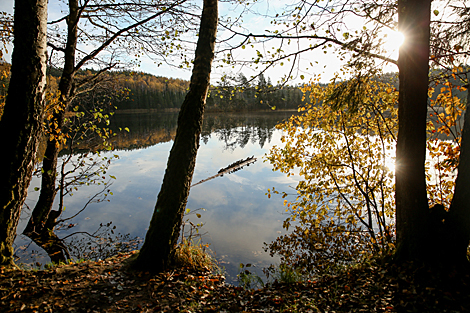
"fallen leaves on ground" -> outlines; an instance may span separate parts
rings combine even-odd
[[[83,263],[65,265],[42,271],[24,271],[16,269],[1,269],[0,278],[0,306],[2,312],[308,312],[444,312],[463,312],[470,310],[469,276],[449,273],[443,278],[436,278],[434,273],[421,269],[406,270],[392,266],[381,266],[377,264],[367,264],[346,270],[339,275],[325,275],[315,280],[290,284],[273,283],[264,288],[256,290],[247,290],[224,283],[224,277],[207,272],[194,272],[187,268],[181,268],[155,275],[144,273],[128,272],[124,266],[124,262],[132,253],[127,253],[99,262],[88,261]]]

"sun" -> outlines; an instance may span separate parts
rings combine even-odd
[[[384,31],[383,38],[384,41],[383,48],[391,57],[397,57],[400,46],[404,43],[405,39],[405,37],[401,32],[389,30],[390,31]]]
[[[388,41],[389,43],[394,45],[395,46],[399,47],[404,43],[405,39],[405,37],[403,33],[396,31],[394,31],[390,33]]]
[[[385,166],[389,171],[394,173],[396,168],[395,159],[390,157],[391,158],[387,158],[385,162]]]

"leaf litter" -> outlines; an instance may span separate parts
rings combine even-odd
[[[189,268],[180,268],[158,274],[131,272],[127,270],[125,261],[136,252],[122,254],[99,262],[89,261],[59,266],[50,269],[37,271],[1,268],[0,273],[0,307],[2,312],[307,312],[465,312],[470,310],[470,276],[465,274],[447,271],[445,275],[438,275],[428,269],[412,267],[406,268],[377,263],[365,263],[353,268],[348,268],[336,275],[322,275],[313,280],[287,284],[275,281],[260,289],[248,290],[224,283],[224,275],[214,274],[209,271],[195,271]]]

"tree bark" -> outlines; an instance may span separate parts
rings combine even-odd
[[[53,231],[49,232],[45,231],[40,234],[34,233],[29,234],[28,237],[33,240],[36,244],[44,249],[47,253],[50,258],[51,262],[58,264],[62,262],[66,263],[66,261],[72,258],[69,251],[67,246],[65,244]]]
[[[63,129],[65,125],[65,115],[71,102],[76,95],[74,75],[88,62],[93,59],[101,52],[120,36],[131,30],[152,20],[165,13],[167,11],[160,11],[146,18],[126,27],[122,28],[95,49],[76,63],[76,47],[78,39],[78,24],[84,8],[80,9],[78,0],[68,0],[69,8],[69,13],[66,19],[67,25],[67,41],[63,50],[64,54],[64,66],[59,85],[60,98],[58,106],[59,110],[53,112],[49,125],[50,132],[53,136],[48,140],[43,160],[40,195],[34,209],[30,219],[24,231],[25,235],[35,232],[39,234],[43,231],[53,207],[54,202],[57,192],[56,183],[59,148],[58,136],[62,134]],[[181,0],[169,6],[171,9],[185,2],[187,0]]]
[[[46,46],[47,0],[16,0],[15,4],[14,23],[14,47],[12,58],[11,78],[3,116],[0,125],[1,141],[3,161],[0,171],[0,265],[13,265],[13,250],[12,245],[16,235],[16,229],[22,206],[26,197],[33,170],[39,140],[42,133],[42,127],[44,107],[44,96],[46,81]]]
[[[132,266],[137,269],[155,272],[165,270],[169,265],[173,256],[179,235],[184,211],[189,193],[196,160],[202,126],[205,104],[210,81],[211,66],[214,55],[214,50],[218,17],[218,5],[217,0],[204,0],[202,16],[189,91],[182,105],[178,118],[178,125],[175,140],[171,150],[161,189],[145,240],[144,244],[137,258]]]
[[[60,98],[58,106],[60,107],[58,111],[53,111],[49,125],[50,131],[53,136],[49,138],[43,159],[40,195],[26,227],[23,233],[29,236],[30,233],[35,232],[39,235],[44,231],[50,231],[44,228],[52,208],[57,191],[56,187],[57,165],[59,146],[58,135],[61,134],[64,126],[65,114],[71,100],[74,76],[76,72],[75,67],[75,55],[78,35],[77,32],[79,16],[78,5],[78,0],[69,0],[69,14],[67,18],[67,26],[68,30],[67,41],[64,52],[64,66],[59,85]]]
[[[62,210],[53,210],[53,205],[58,189],[56,186],[57,166],[60,142],[58,138],[63,134],[63,129],[65,126],[65,115],[71,102],[77,94],[76,85],[74,77],[78,70],[95,57],[120,36],[131,30],[152,20],[163,14],[165,14],[166,10],[160,11],[144,19],[138,21],[117,31],[109,38],[95,49],[76,63],[76,49],[78,38],[78,24],[84,8],[79,8],[79,4],[78,0],[68,0],[69,9],[69,13],[66,19],[67,25],[67,40],[63,49],[57,48],[64,52],[64,66],[59,85],[60,98],[57,106],[58,110],[53,111],[51,119],[49,121],[49,128],[51,135],[47,143],[42,165],[41,189],[39,197],[26,227],[22,233],[39,243],[44,243],[41,247],[48,251],[46,238],[53,235],[47,234],[52,231]],[[182,0],[172,4],[169,8],[173,9],[187,0]],[[57,247],[61,248],[59,243]],[[65,257],[66,253],[61,255]],[[54,237],[50,237],[55,241]],[[95,77],[99,75],[100,71]]]
[[[409,260],[426,258],[427,246],[422,244],[429,242],[428,233],[429,206],[427,198],[425,172],[426,140],[426,125],[429,60],[430,19],[431,0],[398,0],[398,29],[405,35],[406,41],[400,48],[398,61],[399,71],[399,127],[396,152],[396,215],[397,245],[397,257],[402,260]]]

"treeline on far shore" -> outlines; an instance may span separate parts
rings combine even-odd
[[[268,83],[261,74],[257,81],[251,84],[236,82],[228,86],[221,85],[211,86],[206,106],[206,110],[217,111],[234,111],[257,110],[269,109],[273,107],[285,109],[296,109],[301,102],[302,93],[299,87],[291,87],[277,88]],[[140,72],[138,73],[134,72],[125,71],[112,73],[118,77],[116,77],[123,89],[128,90],[128,97],[121,99],[117,102],[118,111],[123,110],[129,111],[148,110],[154,111],[179,109],[184,99],[189,87],[189,81],[177,79],[155,76]]]
[[[104,110],[130,113],[168,111],[177,111],[181,106],[189,87],[189,81],[153,75],[141,72],[129,71],[110,71],[100,76],[100,83],[93,88],[88,88],[89,91],[81,93],[74,101],[74,106],[79,106],[80,110],[85,110],[91,108],[99,108]],[[206,111],[242,111],[275,109],[280,110],[291,110],[296,109],[304,102],[301,86],[276,86],[271,83],[271,79],[262,74],[250,81],[241,73],[234,77],[223,76],[218,82],[211,86],[206,106]],[[8,89],[10,64],[6,63],[0,63],[0,100],[5,97]],[[48,90],[52,93],[58,89],[61,73],[60,69],[49,67],[48,72]],[[436,98],[439,91],[449,83],[453,85],[463,85],[450,75],[442,75],[448,78],[431,85],[437,91],[430,98]],[[76,78],[77,82],[84,81],[95,76],[98,72],[90,68],[77,73]],[[398,89],[398,78],[396,73],[387,73],[376,79],[390,83]],[[453,90],[453,94],[460,98],[465,98],[464,92],[460,90]]]
[[[101,107],[107,111],[112,110],[132,112],[159,111],[174,111],[179,109],[189,88],[189,81],[153,75],[141,72],[129,71],[111,71],[100,75],[100,83],[93,88],[88,88],[87,92],[82,93],[74,100],[74,106],[78,105],[82,109]],[[261,75],[250,83],[241,73],[236,80],[232,80],[229,85],[223,80],[210,88],[206,109],[212,111],[233,111],[266,110],[275,107],[279,109],[297,109],[302,100],[302,93],[300,87],[281,86],[274,86],[270,83],[270,79]],[[48,72],[48,90],[53,93],[57,90],[62,73],[60,69],[49,67]],[[0,69],[7,74],[0,78],[0,96],[5,96],[8,89],[10,64],[2,62]],[[98,73],[92,69],[86,69],[76,74],[77,85]]]
[[[275,107],[281,109],[297,109],[302,100],[302,93],[299,87],[292,87],[288,86],[283,88],[272,86],[269,79],[265,79],[261,74],[255,82],[250,84],[242,74],[242,81],[232,81],[230,86],[220,83],[215,86],[211,86],[205,109],[212,111],[232,111],[265,110]],[[135,112],[150,111],[171,111],[179,109],[185,97],[189,87],[189,81],[157,76],[141,72],[121,71],[111,73],[120,89],[126,92],[126,96],[112,101],[119,111]]]

